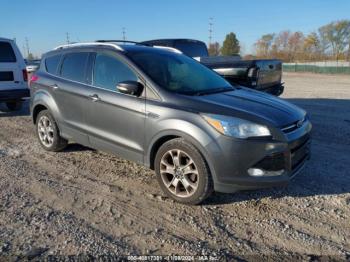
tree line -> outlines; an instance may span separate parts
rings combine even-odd
[[[287,30],[276,34],[274,33],[263,35],[254,45],[257,58],[277,58],[282,60],[285,62],[308,61],[335,60],[345,60],[350,61],[350,20],[338,20],[322,26],[315,31],[305,35],[301,31],[293,32]]]
[[[217,55],[229,56],[236,55],[240,53],[240,44],[237,38],[235,33],[231,32],[232,33],[227,34],[223,43],[222,48],[218,42],[210,43],[209,42],[208,51],[210,56],[219,56]]]

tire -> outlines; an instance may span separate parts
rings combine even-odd
[[[155,158],[155,170],[158,182],[163,191],[171,198],[181,203],[192,205],[195,205],[200,203],[210,196],[213,191],[213,183],[210,171],[205,160],[198,150],[191,144],[181,138],[177,138],[164,143],[159,149]]]
[[[13,101],[9,102],[6,102],[6,105],[9,111],[17,111],[21,110],[23,102],[21,101]]]
[[[62,150],[67,146],[68,142],[68,141],[60,136],[60,132],[56,122],[53,117],[48,110],[44,110],[38,113],[36,124],[36,131],[38,139],[41,145],[45,150],[50,151],[57,152]],[[45,138],[46,135],[46,140]]]

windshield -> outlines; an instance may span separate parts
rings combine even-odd
[[[128,57],[136,64],[156,83],[161,87],[169,91],[183,94],[194,95],[201,95],[218,92],[233,90],[233,87],[223,78],[213,71],[191,58],[184,55],[162,51],[156,50],[150,51],[134,51],[128,53]]]
[[[208,53],[207,48],[205,44],[201,42],[187,41],[182,41],[178,40],[180,41],[176,41],[174,47],[179,50],[183,53],[191,57],[207,57],[208,55]]]

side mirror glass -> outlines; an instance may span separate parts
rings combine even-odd
[[[130,95],[139,96],[141,95],[144,87],[143,84],[140,83],[136,81],[124,81],[119,83],[118,83],[116,87],[117,91],[121,92],[122,93]]]

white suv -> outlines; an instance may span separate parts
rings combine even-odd
[[[7,106],[10,111],[19,110],[22,105],[22,99],[30,96],[27,80],[28,77],[24,60],[16,44],[13,40],[4,38],[0,38],[0,102],[5,102]]]

